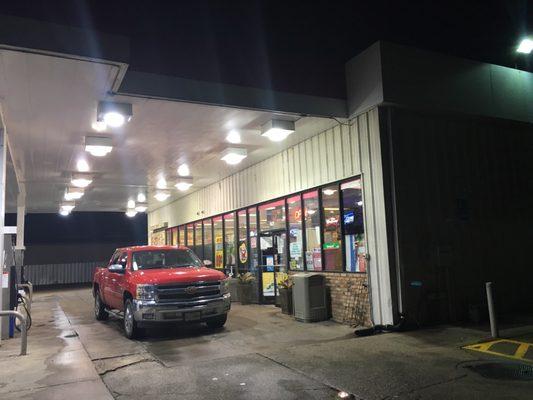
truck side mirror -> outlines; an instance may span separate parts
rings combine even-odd
[[[125,267],[120,264],[113,264],[109,266],[108,269],[110,272],[121,273],[125,272]]]
[[[212,262],[211,260],[203,260],[203,262],[204,266],[209,267],[211,267],[213,263]]]

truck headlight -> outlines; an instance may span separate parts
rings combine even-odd
[[[221,281],[220,288],[221,294],[226,294],[230,292],[229,284],[230,280],[229,278]]]
[[[156,294],[156,288],[154,285],[142,284],[138,284],[136,287],[136,299],[143,300],[155,300]]]

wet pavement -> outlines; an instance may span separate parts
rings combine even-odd
[[[29,338],[29,356],[17,358],[19,340],[4,341],[0,350],[0,399],[7,399],[87,399],[334,399],[339,391],[346,391],[361,399],[533,399],[533,381],[525,379],[513,379],[508,370],[530,371],[515,364],[503,366],[503,379],[496,373],[500,359],[465,350],[460,347],[479,341],[484,333],[474,329],[448,327],[356,338],[351,328],[329,321],[311,324],[298,323],[272,306],[233,304],[227,324],[222,330],[210,331],[204,325],[172,326],[149,330],[142,340],[128,340],[122,335],[121,320],[112,317],[106,322],[95,322],[92,312],[92,296],[88,288],[47,292],[37,292],[33,306],[34,322]]]

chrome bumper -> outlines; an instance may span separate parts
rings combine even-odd
[[[214,299],[182,302],[160,303],[153,301],[133,300],[135,320],[140,323],[161,322],[201,322],[213,317],[227,313],[230,309],[231,305],[229,293]]]

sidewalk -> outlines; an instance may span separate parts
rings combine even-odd
[[[20,338],[1,341],[0,352],[0,399],[5,400],[17,399],[60,400],[64,399],[89,400],[108,400],[113,399],[97,373],[81,342],[72,328],[67,318],[52,296],[45,296],[37,295],[32,308],[33,324],[28,335],[28,355],[19,357],[20,347]]]

